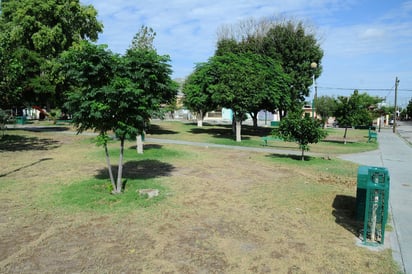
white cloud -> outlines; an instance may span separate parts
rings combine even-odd
[[[92,4],[97,9],[105,27],[99,43],[106,43],[115,52],[122,53],[128,48],[133,37],[143,24],[151,27],[158,33],[154,44],[160,54],[167,54],[171,56],[175,77],[186,77],[192,70],[195,63],[205,61],[214,53],[217,36],[216,30],[224,24],[234,24],[243,19],[278,15],[301,20],[315,25],[322,37],[321,45],[325,52],[323,74],[319,80],[331,84],[343,85],[350,82],[360,85],[382,86],[401,71],[403,78],[409,78],[412,74],[410,63],[412,63],[412,31],[412,1],[403,1],[385,2],[386,7],[379,10],[379,4],[372,0],[360,3],[356,0],[256,0],[212,0],[208,1],[194,0],[149,0],[145,1],[117,0],[85,0],[81,3]],[[376,7],[373,14],[368,14],[369,10],[359,10],[359,5]],[[401,82],[406,86],[412,88],[412,83],[405,79]],[[389,4],[393,6],[390,9],[386,8]],[[370,15],[367,20],[364,15]]]

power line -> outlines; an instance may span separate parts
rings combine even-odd
[[[325,89],[340,90],[354,91],[353,90],[371,91],[388,91],[393,90],[393,88],[389,89],[385,89],[379,88],[381,89],[365,88],[351,88],[335,87],[321,87],[321,86],[317,88]]]
[[[330,87],[318,86],[318,88],[323,89],[338,90],[355,91],[353,90],[370,91],[392,91],[394,90],[394,86],[391,88],[353,88],[335,87]],[[412,89],[398,89],[398,91],[407,91],[412,92]]]

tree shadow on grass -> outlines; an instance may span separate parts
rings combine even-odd
[[[336,195],[332,205],[334,209],[333,209],[332,213],[335,218],[336,223],[340,225],[356,236],[359,236],[359,232],[361,228],[360,223],[355,218],[356,198],[351,196],[343,195]]]
[[[0,138],[0,152],[9,151],[28,151],[33,150],[44,151],[54,149],[60,147],[60,142],[52,139],[44,138],[32,137],[16,135],[5,135]]]
[[[36,165],[44,161],[53,160],[53,158],[43,158],[39,160],[27,165],[23,166],[11,171],[7,172],[3,174],[0,174],[0,177],[5,177],[9,175],[22,170]]]
[[[150,127],[147,131],[148,134],[159,135],[163,135],[178,134],[178,132],[170,130],[163,129],[161,126],[155,125],[150,125]]]
[[[189,131],[194,134],[206,134],[214,137],[215,138],[233,139],[234,135],[232,129],[232,125],[205,125],[202,127],[193,128]],[[266,136],[271,134],[272,128],[267,128],[259,127],[255,128],[251,126],[246,125],[242,125],[242,140],[250,139],[251,138],[246,136],[256,136],[261,137]]]
[[[175,168],[174,166],[168,163],[157,161],[159,160],[142,160],[138,161],[129,161],[123,164],[123,172],[122,177],[125,179],[149,179],[153,178],[169,176]],[[109,179],[108,169],[106,168],[100,170],[96,176],[97,179]],[[115,176],[117,176],[116,171],[117,173],[118,167],[117,165],[112,167]]]
[[[343,140],[337,140],[325,139],[320,142],[322,142],[329,143],[340,144],[344,145],[345,143],[345,141]],[[352,140],[347,140],[346,142],[347,144],[356,143],[356,141]]]
[[[161,149],[163,146],[162,145],[154,144],[144,144],[144,150],[148,150]],[[130,146],[129,149],[131,149],[136,150],[137,148],[136,144],[135,146]]]
[[[269,155],[266,157],[279,158],[286,158],[298,161],[302,161],[302,158],[300,154],[281,154],[273,153]],[[308,161],[316,159],[316,157],[312,157],[312,156],[305,155],[304,157],[304,161]]]

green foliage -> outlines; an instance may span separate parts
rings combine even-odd
[[[102,31],[102,24],[96,20],[97,12],[92,6],[84,6],[77,0],[72,1],[50,0],[13,0],[9,1],[1,1],[0,26],[0,94],[3,107],[9,107],[15,104],[38,105],[53,105],[60,101],[62,90],[53,72],[57,63],[56,58],[74,43],[87,39],[95,41],[98,37],[98,33]]]
[[[266,57],[262,55],[249,52],[250,53],[229,53],[219,56],[215,56],[210,59],[211,70],[214,78],[214,84],[209,87],[213,92],[212,99],[219,105],[233,110],[236,120],[241,120],[245,114],[256,109],[272,108],[273,105],[277,105],[281,98],[281,91],[288,86],[287,77],[283,73],[278,63],[274,60]]]
[[[364,125],[372,125],[372,121],[376,114],[374,111],[377,107],[377,104],[383,100],[379,98],[370,96],[366,93],[359,94],[358,90],[355,90],[350,97],[339,96],[337,102],[336,108],[334,114],[339,125],[343,127],[348,127]]]
[[[336,99],[332,97],[328,96],[323,96],[316,98],[315,102],[314,102],[317,115],[321,116],[322,123],[324,124],[327,122],[328,118],[334,116],[335,111],[337,106]]]
[[[125,140],[133,137],[145,131],[151,117],[160,110],[161,104],[170,102],[174,99],[177,92],[177,84],[170,79],[171,70],[168,56],[159,56],[154,50],[140,49],[129,49],[124,56],[115,55],[107,50],[105,46],[97,46],[85,41],[74,46],[68,51],[62,54],[60,71],[64,84],[71,89],[66,106],[72,116],[73,123],[79,132],[90,129],[98,132],[101,136],[99,143],[104,146],[111,180],[116,193],[120,193],[122,186],[123,156]],[[111,169],[110,158],[107,152],[107,131],[112,131],[120,141],[120,150],[117,182],[115,184]]]
[[[269,31],[264,39],[263,48],[267,55],[281,62],[284,72],[288,74],[291,80],[290,89],[286,90],[288,94],[289,100],[280,106],[280,110],[286,111],[295,111],[301,108],[301,104],[309,94],[309,88],[312,84],[312,76],[314,73],[316,78],[320,76],[322,70],[321,61],[323,55],[323,51],[313,34],[307,31],[302,22],[295,23],[291,21],[287,21],[276,25]],[[317,62],[317,67],[314,71],[311,67],[311,62]]]
[[[227,53],[252,53],[260,54],[271,60],[276,60],[281,66],[282,71],[287,75],[287,79],[288,85],[278,92],[277,98],[281,100],[275,100],[275,107],[265,108],[270,111],[280,110],[281,115],[285,115],[289,111],[295,111],[300,110],[305,99],[309,92],[309,88],[312,84],[312,76],[319,77],[322,71],[321,60],[323,56],[323,52],[314,34],[305,27],[302,22],[286,21],[278,21],[263,19],[258,22],[250,21],[240,22],[239,25],[226,30],[230,34],[225,33],[219,40],[217,44],[216,56],[221,56]],[[317,63],[317,69],[310,68],[312,61]]]
[[[207,112],[215,109],[217,105],[213,100],[212,96],[213,94],[210,87],[214,82],[214,78],[211,70],[210,63],[200,63],[196,65],[194,72],[191,73],[186,80],[183,86],[182,92],[184,93],[184,97],[183,104],[190,110],[201,115],[200,119],[203,119]]]
[[[410,119],[412,116],[412,99],[411,99],[408,104],[406,108],[406,113],[409,117]]]
[[[0,129],[2,132],[2,137],[4,136],[4,132],[6,125],[7,121],[8,123],[9,116],[4,110],[0,108]]]
[[[281,122],[278,128],[274,129],[273,134],[285,140],[290,142],[294,141],[299,144],[299,148],[301,149],[302,153],[302,160],[304,160],[304,151],[309,151],[309,144],[317,143],[323,139],[327,136],[327,131],[323,130],[319,121],[312,118],[306,116],[302,117],[302,113],[289,113]]]

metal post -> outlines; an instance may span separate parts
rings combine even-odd
[[[313,71],[312,75],[312,79],[314,92],[314,97],[312,101],[312,118],[315,119],[315,103],[317,96],[317,89],[315,77],[315,72],[318,66],[316,62],[312,62],[310,65]]]
[[[393,133],[396,133],[396,126],[397,110],[397,98],[398,86],[399,82],[398,77],[396,77],[395,84],[395,99],[394,108],[394,112],[393,117],[394,115],[393,129]]]

